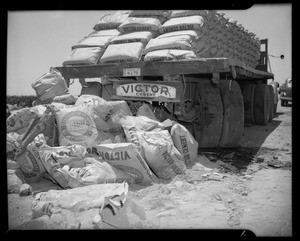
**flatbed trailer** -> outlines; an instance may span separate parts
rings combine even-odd
[[[147,61],[106,64],[67,66],[55,67],[67,81],[69,86],[71,79],[79,79],[80,83],[84,83],[81,94],[89,92],[95,94],[95,83],[101,86],[100,92],[96,94],[107,100],[126,100],[133,113],[136,114],[137,109],[144,103],[149,103],[158,120],[162,121],[168,118],[175,120],[185,125],[198,141],[200,148],[213,147],[238,147],[244,128],[245,124],[265,125],[273,119],[275,105],[272,94],[272,86],[267,84],[268,79],[274,79],[274,75],[264,70],[252,68],[237,60],[225,58],[198,58],[189,60],[169,61]],[[83,91],[85,87],[87,91]]]

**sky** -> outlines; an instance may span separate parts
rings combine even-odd
[[[71,51],[71,46],[93,31],[93,27],[102,15],[109,13],[113,13],[115,11],[8,11],[7,28],[7,95],[35,95],[35,91],[30,85],[39,77],[48,72],[51,67],[61,66],[64,61]],[[291,4],[264,4],[262,5],[255,5],[246,10],[220,10],[226,17],[234,19],[244,26],[248,30],[256,34],[258,38],[263,39],[268,38],[268,53],[275,56],[285,55],[285,59],[270,57],[271,71],[274,75],[276,81],[282,84],[286,78],[291,77],[292,69],[292,8]],[[81,86],[76,79],[69,89],[70,94],[80,95]]]

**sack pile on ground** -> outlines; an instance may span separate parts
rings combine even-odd
[[[131,11],[117,11],[116,13],[103,16],[94,27],[95,31],[85,37],[73,46],[70,54],[62,65],[73,65],[88,64],[151,61],[175,60],[201,58],[218,58],[222,57],[229,58],[241,61],[251,67],[255,68],[260,58],[260,43],[259,39],[255,37],[255,34],[250,32],[235,20],[225,17],[223,13],[215,11],[199,10],[135,10]]]
[[[184,126],[173,121],[159,122],[147,103],[143,103],[133,115],[126,101],[107,101],[97,95],[82,95],[75,98],[64,95],[59,95],[51,98],[51,103],[15,110],[7,119],[7,154],[18,166],[26,182],[31,183],[38,182],[46,174],[51,176],[52,180],[65,189],[105,183],[122,183],[147,185],[166,180],[170,180],[177,175],[185,173],[186,168],[194,162],[197,156],[198,144]],[[49,83],[58,80],[52,77],[50,82],[39,80],[38,91],[54,86]],[[60,76],[61,80],[65,80]]]

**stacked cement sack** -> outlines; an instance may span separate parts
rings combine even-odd
[[[223,14],[216,11],[188,10],[177,10],[171,12],[168,20],[159,29],[160,35],[149,42],[145,49],[145,61],[182,59],[199,58],[214,58],[223,57],[235,59],[242,61],[247,65],[251,67],[255,67],[259,61],[260,45],[258,40],[253,33],[249,33],[239,24],[235,21],[225,18]]]
[[[122,33],[111,40],[109,45],[100,59],[99,63],[108,63],[131,62],[137,62],[141,60],[144,53],[145,47],[150,40],[158,35],[160,25],[162,25],[169,13],[169,11],[163,11],[157,10],[151,11],[143,11],[137,10],[131,12],[128,17],[117,29]]]
[[[89,34],[72,46],[71,52],[67,57],[63,63],[63,65],[74,65],[95,64],[97,63],[109,44],[110,40],[121,33],[116,28],[128,18],[130,11],[118,11],[113,14],[108,14],[101,17],[97,23],[93,26],[94,31]]]
[[[95,31],[90,34],[72,46],[72,51],[62,65],[68,65],[127,62],[192,59],[199,58],[215,58],[224,57],[239,60],[251,67],[255,67],[258,63],[260,56],[260,42],[258,38],[234,20],[226,18],[224,14],[216,11],[198,10],[137,10],[133,11],[117,11],[116,13],[103,16],[94,27]]]

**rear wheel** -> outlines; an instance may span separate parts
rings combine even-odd
[[[265,125],[269,122],[270,114],[270,92],[267,84],[258,84],[256,87],[254,101],[254,114],[255,124],[260,125]]]
[[[223,119],[222,132],[219,144],[220,147],[234,147],[238,145],[243,133],[244,127],[244,109],[243,96],[239,85],[236,81],[232,80],[222,80],[219,84],[219,88],[222,101],[223,105]]]
[[[195,138],[199,144],[199,148],[212,147],[217,147],[221,136],[223,119],[223,109],[222,102],[220,94],[218,87],[212,85],[211,80],[199,80],[197,88],[199,93],[195,96],[198,101],[199,105],[199,114],[196,121],[194,123],[194,132]]]
[[[248,124],[253,124],[255,123],[254,116],[254,98],[256,85],[252,84],[247,84],[244,89],[243,92],[244,110],[244,122]]]
[[[275,99],[274,101],[275,96],[273,86],[269,85],[268,86],[270,94],[270,108],[269,121],[271,122],[273,120],[274,116],[274,105]]]

